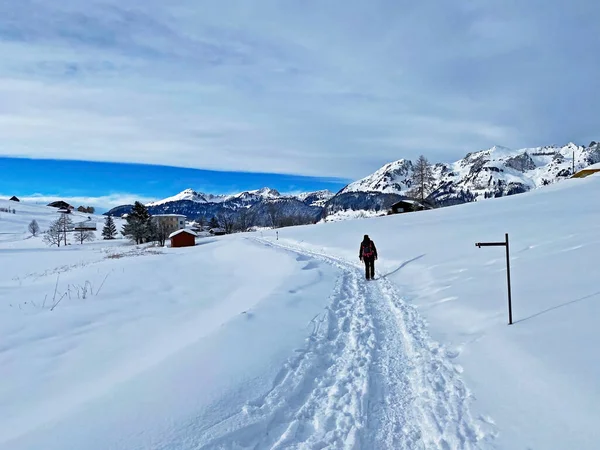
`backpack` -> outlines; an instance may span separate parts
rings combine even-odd
[[[374,252],[373,245],[372,241],[370,241],[365,245],[363,245],[363,257],[368,258],[374,256]]]

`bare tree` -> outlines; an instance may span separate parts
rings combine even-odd
[[[236,223],[235,222],[233,214],[224,212],[218,215],[218,221],[225,231],[228,234],[232,233],[234,229]]]
[[[165,224],[161,222],[156,226],[155,233],[155,240],[160,246],[164,247],[164,246],[169,235],[169,230]]]
[[[64,244],[66,247],[67,243],[67,232],[71,231],[73,228],[73,223],[69,215],[65,213],[62,213],[61,216],[56,222],[58,225],[64,239]]]
[[[206,220],[204,216],[200,216],[196,221],[198,225],[198,226],[202,231],[206,225]]]
[[[433,170],[431,165],[425,157],[422,154],[418,159],[413,167],[412,182],[412,187],[411,194],[421,201],[424,201],[426,197],[430,194],[434,186],[435,178],[433,174]]]
[[[277,206],[274,202],[270,202],[266,204],[267,214],[272,227],[277,227],[278,225],[279,219],[280,213],[279,215],[279,210]]]
[[[238,211],[238,214],[236,227],[240,232],[245,232],[252,226],[253,218],[254,220],[253,214],[249,212],[247,208],[243,208]]]
[[[59,248],[62,240],[62,229],[60,223],[59,224],[60,218],[50,225],[49,229],[44,232],[43,241],[47,244],[51,246],[55,245]]]
[[[75,235],[76,239],[81,245],[85,242],[91,241],[95,239],[95,236],[93,232],[88,230],[82,229],[77,229]]]
[[[40,230],[40,228],[36,220],[32,220],[28,226],[28,229],[32,236],[36,236],[39,234]]]

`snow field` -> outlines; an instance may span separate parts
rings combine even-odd
[[[594,201],[600,192],[600,175],[570,180],[525,194],[436,210],[385,217],[290,228],[268,231],[200,240],[195,248],[145,249],[120,242],[99,242],[48,250],[39,239],[11,239],[0,243],[0,450],[34,449],[307,449],[326,448],[429,449],[598,448],[600,415],[600,364],[595,351],[599,344],[600,291],[598,266],[600,210]],[[502,240],[506,231],[510,234],[514,325],[507,326],[505,249],[475,247],[475,242]],[[377,243],[376,281],[366,282],[357,249],[364,233]],[[55,293],[65,297],[51,312]]]
[[[436,210],[382,218],[290,229],[280,232],[279,242],[357,262],[358,247],[363,234],[369,234],[377,245],[380,257],[376,264],[376,275],[393,283],[402,299],[414,308],[425,321],[428,331],[462,372],[461,377],[472,396],[471,413],[496,436],[492,448],[595,449],[600,438],[596,424],[600,422],[599,399],[600,362],[592,354],[600,342],[597,323],[600,316],[600,273],[598,267],[600,210],[593,201],[600,193],[600,177],[595,175],[584,179],[567,181],[525,194]],[[508,326],[505,249],[501,247],[476,249],[475,242],[503,241],[505,232],[509,233],[511,249],[511,267],[514,325]]]
[[[379,448],[383,449],[480,448],[494,438],[488,422],[471,419],[469,412],[470,396],[460,378],[460,368],[454,366],[439,345],[431,340],[415,309],[404,303],[391,283],[381,278],[374,282],[365,282],[362,267],[342,259],[303,249],[296,245],[276,243],[278,247],[286,248],[303,256],[322,260],[341,269],[342,273],[323,324],[318,329],[322,335],[309,337],[309,351],[301,354],[283,378],[291,381],[292,385],[279,386],[269,394],[291,399],[284,404],[297,403],[295,386],[302,386],[306,392],[306,377],[310,380],[309,393],[292,417],[286,414],[288,426],[273,447],[271,442],[253,441],[257,448]],[[225,442],[231,442],[231,436],[226,436]]]
[[[305,336],[307,322],[322,309],[332,287],[330,270],[317,264],[309,264],[241,240],[209,239],[194,248],[134,250],[132,246],[102,252],[87,243],[80,252],[56,250],[56,254],[86,256],[87,262],[59,272],[53,271],[13,280],[2,277],[0,281],[0,379],[0,448],[14,449],[23,448],[135,448],[163,444],[168,448],[194,448],[202,437],[201,427],[240,407],[246,395],[263,387],[265,373],[278,370],[286,357]],[[11,261],[25,273],[32,252],[11,252]],[[56,287],[59,297],[70,288],[71,292],[51,312],[49,306]],[[93,286],[93,293],[83,299],[75,293],[88,280]],[[237,390],[245,391],[223,406],[217,406],[226,394]],[[194,421],[193,432],[186,431],[187,425],[200,411],[209,416],[201,421]],[[185,380],[178,391],[173,387],[176,379]],[[156,409],[145,411],[147,403],[152,403]],[[107,273],[108,277],[99,293],[99,287]],[[46,293],[49,301],[42,306]]]

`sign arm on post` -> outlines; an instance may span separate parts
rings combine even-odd
[[[511,288],[510,269],[510,265],[509,242],[508,233],[505,233],[505,242],[479,242],[475,244],[478,248],[492,246],[504,246],[506,249],[507,278],[508,292],[508,302],[509,320],[509,324],[513,324],[512,317],[512,307]]]

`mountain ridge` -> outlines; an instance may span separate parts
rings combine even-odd
[[[170,213],[186,214],[191,220],[206,219],[219,215],[239,215],[241,210],[255,214],[254,221],[262,226],[269,222],[274,222],[274,209],[280,209],[279,220],[292,223],[313,223],[320,220],[330,220],[337,215],[341,217],[359,217],[363,211],[369,215],[383,214],[395,201],[411,196],[413,162],[407,159],[400,159],[386,164],[372,174],[349,184],[336,193],[326,190],[296,194],[282,194],[276,190],[266,187],[230,195],[205,194],[189,188],[174,196],[147,204],[151,214]],[[574,165],[576,171],[600,162],[600,144],[593,141],[587,146],[577,145],[571,142],[563,146],[549,146],[514,149],[497,145],[487,149],[467,153],[464,158],[450,163],[439,162],[431,164],[434,182],[428,199],[438,206],[446,206],[521,193],[560,181],[572,175]],[[109,210],[105,215],[121,215],[130,209],[132,205],[123,205]],[[268,221],[265,215],[272,216]]]

